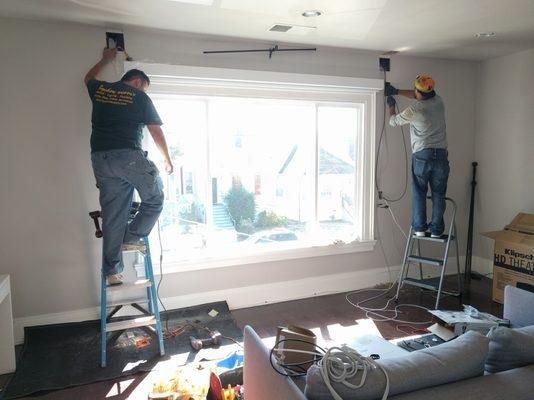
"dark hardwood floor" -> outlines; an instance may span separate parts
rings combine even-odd
[[[348,303],[345,298],[344,293],[273,304],[231,311],[239,326],[251,325],[262,338],[276,336],[276,327],[291,324],[313,329],[321,335],[324,340],[334,340],[332,336],[342,331],[346,335],[350,335],[353,330],[359,329],[357,320],[365,319],[365,314]],[[128,377],[60,390],[26,398],[52,399],[56,400],[67,399],[113,399],[140,399],[145,400],[153,382],[149,373],[143,373]],[[491,280],[483,277],[482,280],[472,280],[461,301],[465,304],[469,304],[483,311],[502,317],[502,305],[492,302],[491,297]],[[402,291],[400,302],[420,305],[433,308],[435,298],[433,294],[412,288]],[[410,331],[410,327],[401,327],[407,334],[397,329],[398,323],[392,322],[376,322],[376,327],[383,337],[390,339],[406,336]],[[424,310],[411,308],[401,308],[400,318],[412,321],[427,321],[430,315]],[[458,309],[461,305],[457,298],[444,297],[439,309]],[[360,301],[370,296],[370,292],[360,292],[349,297],[354,302]],[[381,306],[385,303],[383,298],[368,303],[369,306]],[[0,388],[6,384],[10,375],[0,376]],[[452,285],[455,281],[448,280],[447,284]]]
[[[251,325],[261,337],[268,337],[276,335],[276,327],[291,324],[311,329],[320,327],[323,333],[328,325],[338,324],[345,326],[353,326],[356,320],[366,318],[364,313],[347,302],[344,293],[279,303],[237,310],[232,312],[240,326]],[[498,316],[502,316],[502,305],[491,301],[492,280],[483,277],[481,281],[472,280],[462,298],[462,303],[471,305],[482,311]],[[412,288],[402,290],[399,303],[420,305],[432,309],[434,308],[435,297],[433,293]],[[376,322],[376,326],[382,335],[389,339],[401,337],[406,335],[396,330],[397,322]],[[412,321],[424,321],[429,319],[429,314],[424,310],[413,308],[401,308],[402,313],[399,318]],[[457,298],[451,297],[443,297],[440,303],[440,309],[461,309],[461,304]],[[372,293],[363,291],[349,297],[353,303],[370,297]],[[370,307],[375,306],[380,307],[385,304],[385,299],[381,298],[365,304]],[[446,286],[453,287],[454,281],[447,277]]]

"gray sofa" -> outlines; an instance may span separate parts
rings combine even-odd
[[[463,398],[486,400],[501,400],[505,399],[524,400],[534,400],[534,364],[492,374],[488,374],[441,385],[388,397],[392,400],[450,400],[456,397]],[[244,363],[244,384],[247,400],[309,400],[304,394],[305,379],[290,379],[279,374],[272,369],[269,358],[269,351],[258,336],[250,326],[246,326],[244,333],[245,358]],[[508,285],[505,290],[504,318],[509,319],[513,326],[519,327],[523,326],[534,325],[534,294]]]

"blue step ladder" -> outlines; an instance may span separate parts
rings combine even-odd
[[[105,274],[101,270],[101,367],[106,367],[107,339],[107,333],[143,327],[154,326],[158,337],[160,354],[162,357],[165,353],[162,328],[158,304],[157,288],[154,277],[149,242],[148,237],[142,238],[144,245],[134,250],[123,250],[123,253],[130,252],[137,252],[143,258],[144,264],[145,277],[132,282],[125,282],[119,285],[107,285]],[[133,289],[142,289],[146,287],[146,299],[136,302],[128,300],[115,302],[108,302],[108,293],[116,293],[126,291]],[[121,319],[113,318],[116,313],[125,306],[130,306],[143,314],[142,316],[120,317]],[[96,229],[95,236],[102,237],[102,232],[100,228],[98,219],[101,215],[100,211],[94,211],[89,214],[94,221]],[[133,203],[130,215],[131,219],[137,212],[139,207],[139,203]],[[146,309],[138,303],[147,303]]]

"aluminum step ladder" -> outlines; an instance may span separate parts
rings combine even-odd
[[[399,277],[399,281],[395,298],[395,301],[398,301],[401,289],[405,285],[415,286],[423,289],[435,291],[437,293],[435,305],[435,309],[438,309],[441,295],[444,294],[461,298],[462,292],[462,285],[460,269],[457,233],[455,218],[457,210],[457,204],[450,198],[446,197],[446,202],[450,203],[452,207],[452,212],[451,221],[448,229],[448,233],[443,235],[439,238],[432,238],[427,232],[426,236],[416,236],[412,227],[410,227],[404,255],[403,263]],[[443,284],[451,243],[455,243],[458,285],[457,291],[453,292],[443,290]],[[422,256],[421,251],[421,243],[423,241],[440,245],[444,247],[443,258],[433,258]],[[434,279],[424,279],[423,272],[423,264],[432,266],[439,269],[439,282],[437,286]],[[411,262],[419,264],[419,279],[408,277]],[[416,247],[418,253],[413,253]]]
[[[162,357],[165,353],[162,328],[158,304],[157,288],[154,277],[149,242],[148,237],[141,238],[145,247],[134,250],[123,250],[123,253],[130,252],[136,252],[143,258],[145,277],[132,282],[124,282],[119,285],[107,286],[106,276],[101,269],[101,367],[106,367],[107,339],[107,333],[122,331],[135,328],[155,326],[155,331],[158,337],[160,354]],[[108,302],[108,294],[122,292],[137,289],[146,289],[146,298],[136,301],[132,300],[128,300],[113,302]],[[144,314],[140,316],[113,318],[116,313],[125,306],[130,306]],[[99,225],[98,218],[102,216],[99,210],[89,213],[95,223],[96,231],[95,233],[96,237],[102,237],[102,232]],[[133,218],[139,209],[139,203],[132,203],[132,208],[130,212],[130,218]],[[140,305],[140,303],[146,303],[146,308]]]

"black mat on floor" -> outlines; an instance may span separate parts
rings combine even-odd
[[[134,329],[112,336],[114,332],[108,334],[107,368],[100,368],[100,320],[75,323],[30,327],[25,329],[25,344],[17,364],[17,370],[5,391],[3,399],[11,399],[42,391],[55,390],[130,375],[142,371],[150,371],[157,363],[173,355],[191,352],[189,336],[205,338],[207,334],[204,330],[190,329],[181,336],[165,339],[166,356],[160,358],[157,336],[150,336],[149,345],[139,349],[134,342],[148,336],[144,329]],[[242,341],[242,333],[229,311],[226,301],[168,311],[169,329],[176,328],[187,322],[195,322],[212,330],[218,330],[223,335]],[[138,363],[141,359],[146,361],[124,372],[126,366],[130,363]],[[220,313],[214,319],[207,314],[213,309]],[[222,339],[222,345],[231,344],[230,340]],[[163,319],[167,316],[162,312]]]

